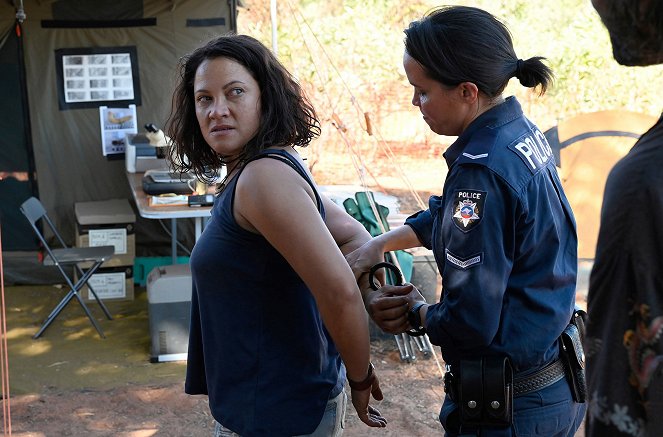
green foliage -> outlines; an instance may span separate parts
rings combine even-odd
[[[520,57],[545,56],[556,75],[555,84],[546,96],[532,102],[533,118],[540,117],[547,125],[574,114],[602,109],[621,108],[657,115],[663,105],[657,98],[662,88],[663,66],[631,68],[618,65],[612,57],[609,36],[588,0],[558,0],[550,2],[533,2],[525,0],[474,0],[455,3],[485,8],[506,23],[512,33],[516,50]],[[407,1],[379,0],[278,0],[278,38],[279,58],[312,90],[332,92],[331,100],[351,98],[348,93],[370,99],[361,101],[368,111],[372,96],[383,95],[408,86],[402,71],[403,28],[439,3],[428,0]],[[253,34],[268,44],[271,40],[271,27],[269,21],[269,2],[254,2],[250,4],[251,10],[250,23],[240,14],[240,30]],[[515,81],[507,90],[522,98],[528,92]]]
[[[415,144],[438,144],[445,140],[431,133],[421,121],[419,112],[410,105],[411,89],[402,69],[403,29],[440,3],[432,0],[278,0],[278,57],[299,80],[313,102],[323,122],[323,136],[313,147],[349,147],[375,149],[376,136],[368,138],[364,113],[368,113],[379,140]],[[516,53],[523,59],[543,55],[555,73],[555,83],[542,98],[513,79],[504,93],[516,95],[521,101],[528,116],[544,130],[575,114],[606,109],[624,109],[658,116],[663,108],[663,65],[633,68],[620,66],[613,60],[608,33],[588,0],[559,0],[544,2],[521,0],[460,0],[455,3],[484,8],[504,22],[512,33]],[[269,2],[253,0],[248,10],[241,9],[238,23],[240,32],[251,34],[271,45]]]
[[[467,1],[461,3],[484,8],[497,16],[510,28],[517,54],[524,59],[534,56],[545,56],[556,76],[554,85],[545,96],[534,101],[529,108],[529,114],[543,129],[553,125],[559,120],[576,114],[606,109],[624,109],[654,115],[661,113],[663,102],[658,96],[663,88],[663,65],[637,68],[620,66],[613,58],[608,33],[590,2],[585,0],[558,0],[551,2],[535,2],[519,0],[485,0],[481,1]],[[522,99],[528,92],[514,80],[508,91]]]

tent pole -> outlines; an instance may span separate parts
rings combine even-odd
[[[230,19],[230,28],[232,32],[237,32],[237,13],[238,15],[237,8],[237,0],[227,0],[229,7],[229,11],[230,11],[229,15]]]
[[[270,0],[270,16],[271,20],[272,40],[272,50],[274,55],[278,57],[278,52],[277,29],[277,0]]]

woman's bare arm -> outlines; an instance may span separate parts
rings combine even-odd
[[[346,365],[348,378],[358,382],[367,376],[370,351],[367,318],[359,290],[351,270],[327,226],[318,212],[312,190],[305,180],[286,164],[273,159],[261,159],[248,164],[238,181],[234,206],[235,217],[240,225],[263,236],[283,256],[311,290],[325,325],[333,339]],[[384,418],[369,415],[368,390],[358,410],[361,420],[372,426],[384,426]],[[374,396],[382,397],[378,384],[373,391]]]

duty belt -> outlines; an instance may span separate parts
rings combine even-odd
[[[520,377],[516,376],[513,383],[513,389],[514,397],[537,391],[547,387],[557,382],[565,376],[565,368],[563,362],[559,358],[542,369],[530,375]],[[458,401],[458,382],[449,370],[445,376],[445,391],[453,401]]]
[[[554,384],[565,376],[565,369],[563,363],[559,358],[542,369],[530,375],[520,377],[516,376],[514,379],[514,396],[522,395],[540,390]]]

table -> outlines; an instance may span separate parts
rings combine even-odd
[[[148,196],[143,190],[142,185],[142,180],[144,173],[132,173],[126,172],[133,197],[137,206],[138,211],[141,217],[152,219],[171,219],[171,241],[172,263],[177,264],[177,219],[182,218],[195,218],[195,240],[197,242],[202,232],[204,223],[210,216],[211,207],[190,207],[185,205],[163,206],[153,207],[149,205]]]

